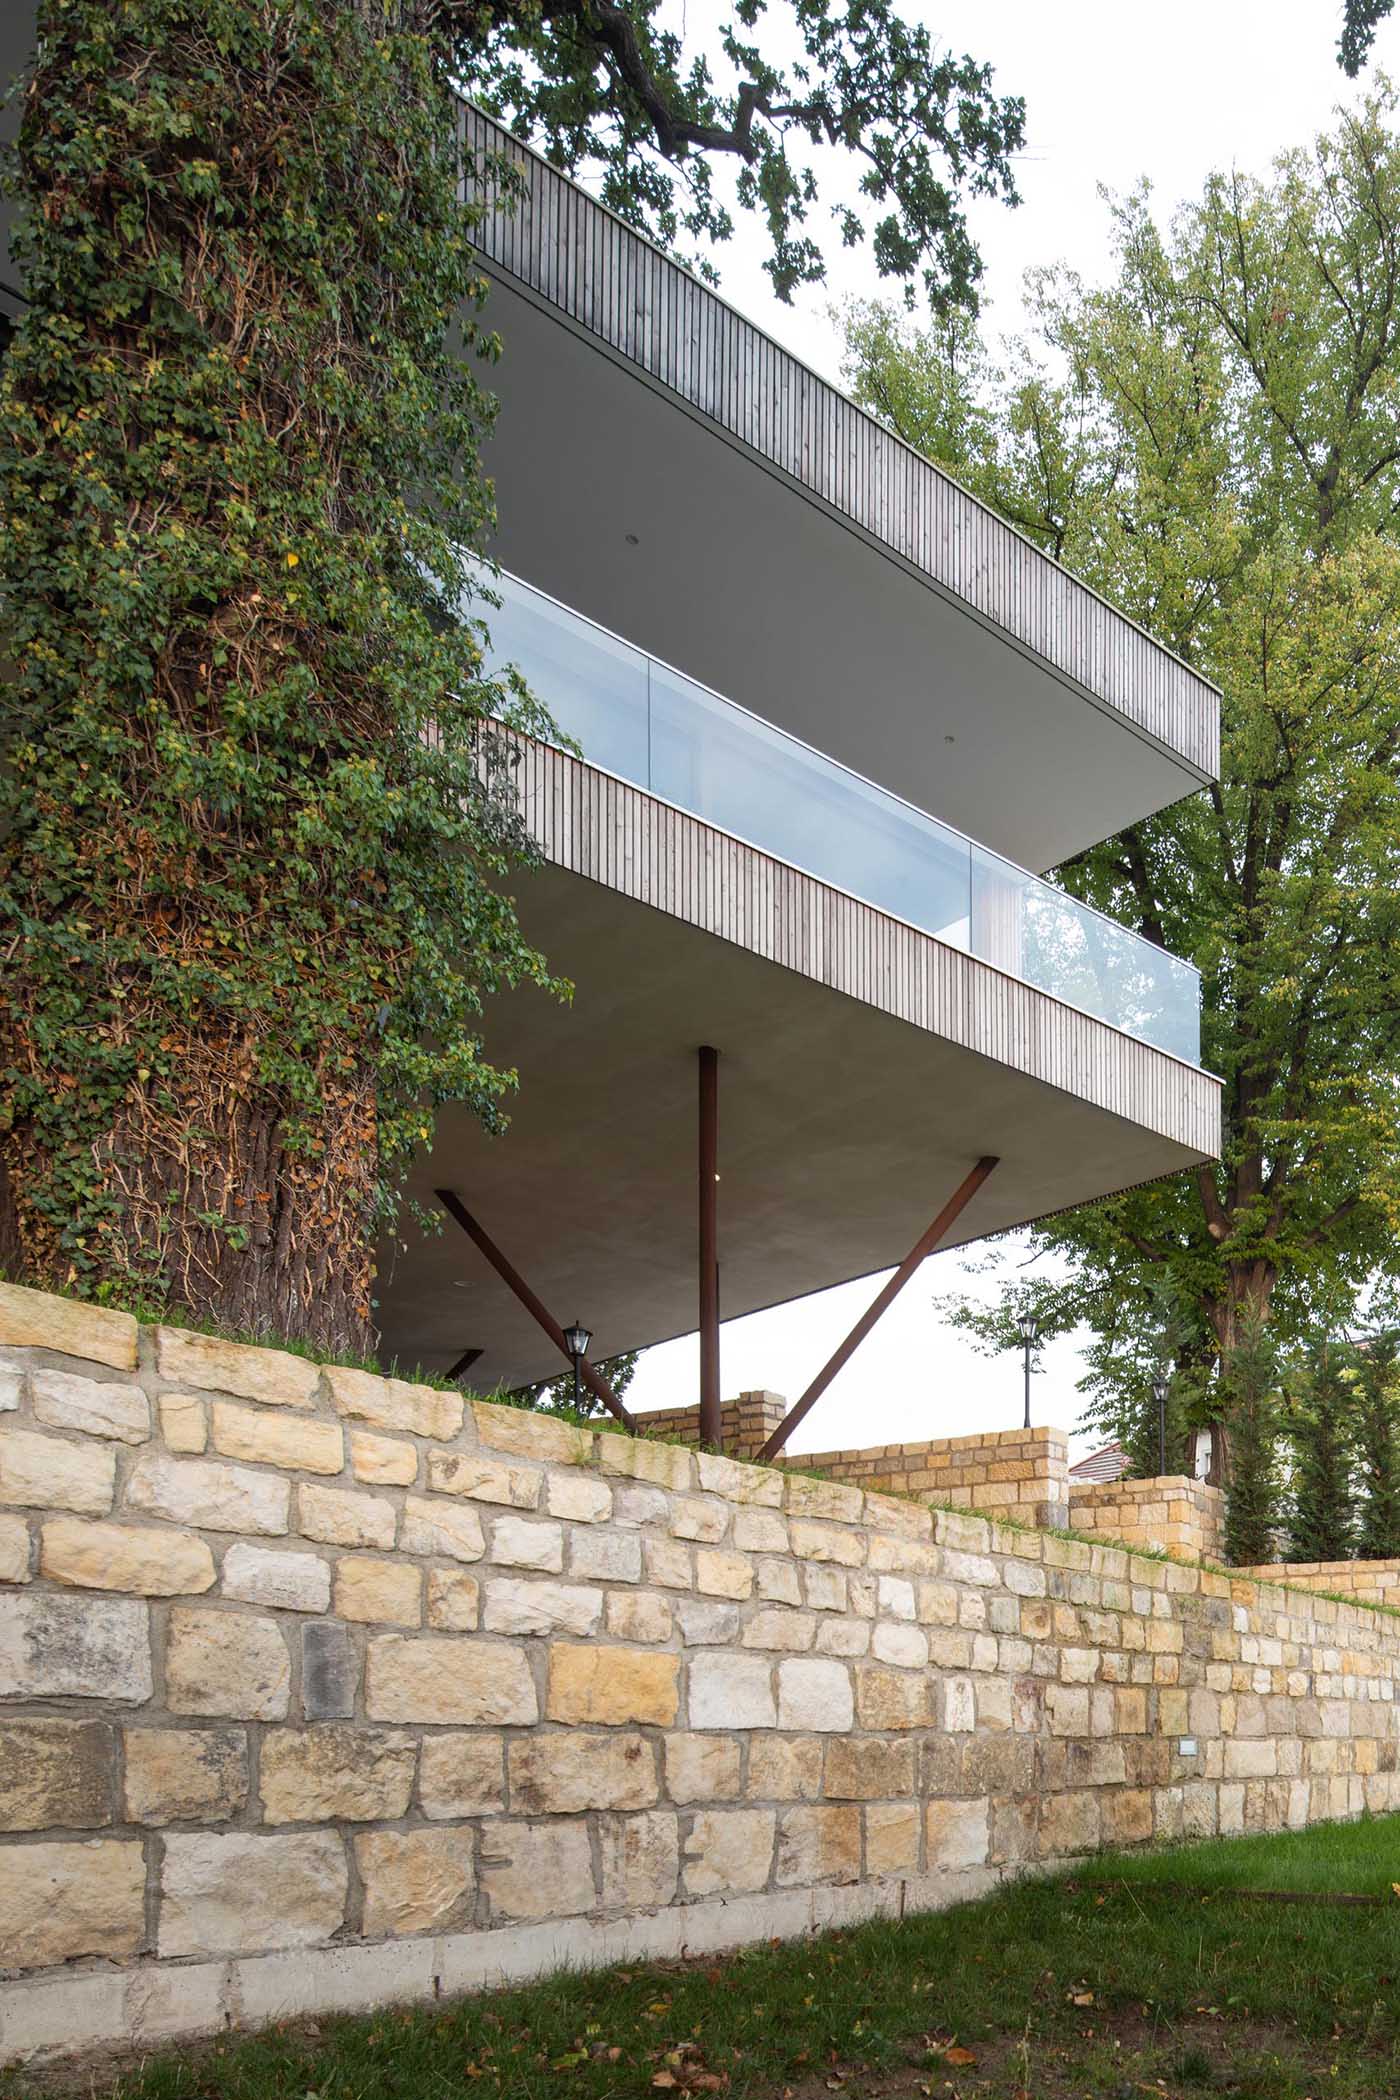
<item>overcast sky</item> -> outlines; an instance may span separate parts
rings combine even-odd
[[[1099,188],[1122,194],[1149,177],[1162,215],[1196,195],[1209,172],[1234,166],[1262,173],[1278,153],[1305,143],[1329,123],[1333,107],[1360,94],[1334,64],[1339,12],[1330,0],[1178,0],[1170,7],[1134,7],[1117,0],[942,0],[926,17],[949,45],[993,64],[999,91],[1026,99],[1028,143],[1018,162],[1019,210],[979,205],[972,220],[985,261],[989,326],[1013,334],[1021,325],[1020,285],[1030,266],[1064,260],[1092,282],[1110,271],[1109,217]],[[961,1255],[931,1258],[793,1438],[795,1449],[817,1450],[1014,1426],[1022,1417],[1020,1358],[982,1359],[936,1318],[932,1300],[961,1282]],[[768,1387],[796,1397],[879,1287],[867,1280],[726,1325],[721,1336],[723,1392]],[[768,292],[761,241],[744,235],[719,254],[724,295],[826,377],[839,379],[840,335],[829,311],[834,299],[879,290],[858,254],[834,250],[829,285],[786,308]],[[628,1402],[639,1409],[693,1403],[698,1389],[698,1348],[692,1336],[650,1351],[639,1368]],[[1079,1414],[1077,1348],[1070,1339],[1050,1349],[1035,1385],[1035,1419],[1073,1429]],[[1400,23],[1392,19],[1379,32],[1374,63],[1400,79]],[[712,11],[705,0],[683,0],[687,32],[694,38]],[[1011,1258],[1024,1261],[1027,1250],[1010,1241]],[[930,1190],[930,1215],[946,1192]]]

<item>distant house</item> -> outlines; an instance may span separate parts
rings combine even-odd
[[[1114,1440],[1068,1468],[1068,1481],[1088,1484],[1109,1482],[1122,1478],[1128,1468],[1128,1457],[1120,1443]]]

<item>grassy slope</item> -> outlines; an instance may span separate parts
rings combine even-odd
[[[739,2100],[820,2100],[824,2094],[937,2096],[946,2100],[1134,2100],[1143,2091],[1184,2096],[1227,2091],[1238,2100],[1374,2100],[1400,2092],[1400,1903],[1381,1909],[1266,1905],[1205,1893],[1198,1899],[1151,1887],[1153,1873],[1182,1882],[1183,1853],[1103,1863],[1106,1875],[1138,1877],[1131,1888],[1081,1879],[1023,1883],[974,1906],[791,1946],[768,1946],[722,1961],[557,1978],[535,1987],[427,2010],[315,2023],[158,2060],[119,2080],[66,2079],[85,2091],[138,2100],[426,2100],[475,2094],[483,2100],[611,2100],[657,2092],[721,2092]],[[1281,1872],[1329,1889],[1384,1877],[1400,1852],[1400,1817],[1361,1826],[1198,1849],[1201,1872],[1218,1876],[1231,1856],[1254,1883],[1277,1887]],[[42,2083],[14,2073],[0,2081],[5,2096],[38,2091]]]

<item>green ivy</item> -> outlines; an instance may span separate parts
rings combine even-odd
[[[507,725],[540,727],[524,697],[483,675],[479,613],[462,588],[461,550],[482,547],[492,517],[478,452],[492,409],[480,370],[496,348],[477,320],[482,291],[462,206],[452,100],[432,46],[390,1],[41,0],[39,60],[27,89],[16,163],[27,307],[4,363],[0,411],[0,564],[8,687],[0,768],[0,1264],[22,1280],[359,1351],[370,1344],[374,1242],[395,1217],[406,1162],[431,1139],[436,1105],[464,1101],[493,1130],[515,1078],[486,1055],[482,1017],[491,995],[523,980],[552,985],[503,885],[528,847],[515,812]]]

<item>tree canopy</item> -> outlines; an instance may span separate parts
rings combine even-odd
[[[860,168],[857,197],[839,194],[828,208],[838,243],[846,249],[868,240],[880,275],[922,286],[935,309],[973,303],[981,266],[962,208],[966,193],[1017,199],[1011,162],[1024,137],[1024,102],[995,94],[990,66],[942,49],[934,32],[887,0],[736,0],[702,44],[663,22],[660,0],[544,0],[536,6],[457,4],[444,0],[437,16],[450,36],[462,79],[473,98],[567,171],[596,170],[604,203],[669,249],[685,240],[704,274],[715,274],[710,251],[733,234],[733,218],[714,184],[717,165],[735,163],[737,205],[762,216],[769,238],[768,272],[780,298],[825,277],[828,239],[809,230],[822,193],[821,149],[836,149]]]
[[[849,329],[850,379],[864,402],[1222,688],[1222,781],[1061,868],[1063,885],[1203,970],[1203,1064],[1224,1078],[1224,1158],[1036,1228],[1035,1247],[1068,1263],[1067,1282],[1022,1282],[1046,1332],[1091,1327],[1090,1389],[1113,1424],[1124,1378],[1165,1355],[1208,1415],[1212,1368],[1257,1322],[1272,1320],[1278,1339],[1345,1322],[1376,1271],[1394,1270],[1400,1206],[1400,436],[1400,148],[1389,91],[1260,179],[1218,175],[1169,230],[1159,225],[1145,189],[1116,208],[1116,275],[1101,291],[1049,271],[1035,281],[1033,336],[997,362],[965,319],[913,330],[884,306],[854,311]],[[1010,1341],[1009,1304],[961,1317],[997,1345]]]

